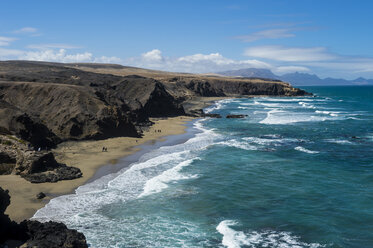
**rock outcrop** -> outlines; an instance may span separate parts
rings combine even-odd
[[[33,150],[31,146],[26,144],[23,140],[18,139],[13,136],[0,135],[0,175],[9,174],[16,174],[33,183],[54,182],[62,180],[69,180],[81,177],[82,174],[79,168],[71,167],[65,165],[57,162],[52,152],[46,151],[45,150],[39,151]]]
[[[43,248],[55,248],[59,247],[64,248],[81,248],[88,247],[85,237],[83,234],[75,230],[68,229],[65,224],[50,221],[50,222],[43,223],[36,221],[26,220],[18,224],[15,222],[10,220],[8,215],[3,214],[10,203],[10,197],[7,190],[5,190],[0,187],[0,248],[2,245],[6,248],[8,240],[18,241],[21,247],[28,248],[34,247]]]
[[[204,113],[203,109],[191,109],[193,110],[189,110],[189,115],[195,117],[202,117],[217,118],[221,118],[223,117],[219,114],[208,113]]]

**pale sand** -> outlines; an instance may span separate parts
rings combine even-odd
[[[11,196],[11,203],[6,212],[12,220],[19,221],[32,217],[37,210],[47,204],[51,198],[61,195],[71,193],[78,187],[88,181],[100,167],[111,163],[115,163],[119,159],[129,155],[139,150],[137,146],[149,141],[162,140],[163,136],[175,135],[185,133],[186,126],[182,125],[194,118],[184,116],[157,120],[153,119],[155,123],[149,130],[145,132],[143,138],[131,138],[127,137],[115,138],[97,141],[66,142],[61,144],[54,150],[57,161],[72,166],[80,168],[83,174],[82,178],[54,183],[49,183],[33,184],[16,175],[0,175],[0,186],[5,189],[8,189]],[[41,200],[36,199],[36,195],[40,192],[43,192],[48,196]],[[102,147],[107,147],[108,152],[102,152]],[[163,132],[155,132],[155,130],[160,130]]]

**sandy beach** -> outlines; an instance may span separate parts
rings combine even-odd
[[[124,137],[95,141],[64,142],[57,147],[54,151],[57,161],[72,166],[80,168],[84,177],[74,180],[60,181],[56,183],[47,183],[33,184],[29,182],[17,175],[4,175],[0,176],[0,186],[5,189],[8,189],[11,196],[11,203],[6,212],[12,219],[18,222],[31,217],[40,208],[47,204],[51,198],[61,195],[71,193],[78,187],[82,185],[92,178],[100,167],[110,164],[115,164],[119,159],[139,151],[139,146],[148,142],[153,142],[159,140],[166,136],[175,135],[184,133],[186,128],[185,124],[194,118],[182,116],[184,117],[179,117],[156,119],[151,120],[156,123],[147,130],[142,138],[136,138]],[[40,192],[43,192],[48,196],[41,200],[37,200],[36,195]],[[102,147],[107,147],[107,152],[102,152]],[[161,129],[161,132],[156,131]]]

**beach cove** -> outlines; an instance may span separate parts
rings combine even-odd
[[[171,118],[153,119],[154,123],[144,134],[143,138],[138,138],[124,137],[93,141],[71,141],[60,144],[57,148],[53,150],[56,155],[56,161],[80,168],[84,176],[78,179],[61,181],[54,183],[46,183],[34,184],[29,182],[17,175],[4,175],[0,176],[0,186],[9,190],[11,197],[11,204],[7,209],[6,213],[15,221],[20,221],[32,217],[36,211],[44,206],[53,198],[65,194],[73,193],[75,189],[89,181],[97,178],[96,173],[101,167],[109,166],[99,173],[101,176],[114,172],[119,169],[110,170],[110,165],[114,166],[122,158],[138,152],[141,145],[149,144],[164,141],[166,136],[176,135],[184,133],[186,128],[185,124],[194,119],[190,117],[183,116]],[[40,192],[46,193],[47,197],[40,200],[35,197]],[[102,147],[108,147],[108,152],[102,152]]]

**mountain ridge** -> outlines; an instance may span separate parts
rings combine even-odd
[[[295,86],[329,86],[355,85],[373,85],[373,79],[368,79],[361,77],[351,80],[343,79],[328,77],[323,79],[315,74],[304,73],[300,72],[288,73],[281,76],[274,74],[271,70],[267,69],[257,68],[245,68],[247,69],[232,70],[220,72],[215,73],[217,74],[225,76],[249,78],[260,78],[280,80],[286,82],[288,82]]]

